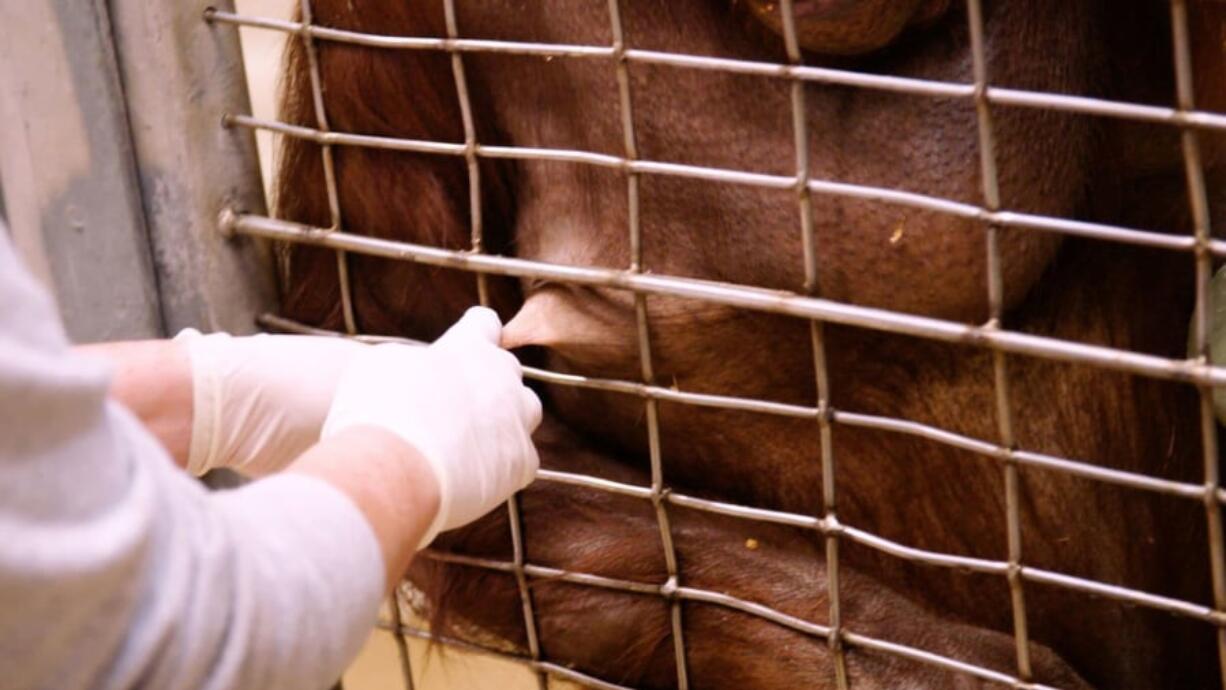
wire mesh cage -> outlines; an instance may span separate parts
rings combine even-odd
[[[981,1],[968,0],[965,7],[974,80],[966,84],[805,65],[790,0],[777,4],[788,61],[779,64],[632,48],[626,42],[619,0],[608,2],[609,45],[555,44],[464,38],[453,0],[443,0],[447,36],[389,36],[338,29],[313,22],[311,0],[301,0],[299,20],[288,21],[209,8],[203,20],[215,27],[251,27],[284,33],[303,43],[308,55],[316,125],[304,126],[226,111],[225,127],[269,131],[319,144],[332,223],[318,228],[236,209],[224,216],[222,232],[336,249],[346,334],[358,337],[345,255],[355,253],[473,272],[483,302],[487,300],[486,275],[499,275],[629,291],[638,317],[639,380],[597,379],[528,367],[525,376],[542,382],[604,391],[641,398],[650,447],[650,486],[631,485],[579,474],[542,470],[539,481],[570,484],[640,499],[654,507],[668,578],[653,585],[534,564],[526,560],[517,500],[507,504],[514,558],[502,561],[431,552],[426,557],[506,573],[518,582],[527,652],[509,655],[535,671],[543,688],[551,676],[601,688],[623,687],[552,661],[542,653],[530,586],[536,578],[656,596],[669,602],[677,687],[689,687],[683,602],[700,602],[737,610],[826,642],[837,687],[852,686],[844,655],[855,649],[875,650],[1013,687],[1040,687],[1032,681],[1025,590],[1030,583],[1058,587],[1198,620],[1215,627],[1226,673],[1226,561],[1220,515],[1226,492],[1220,485],[1212,389],[1226,382],[1226,370],[1208,364],[1209,283],[1214,259],[1226,258],[1226,242],[1211,236],[1207,188],[1198,133],[1226,131],[1226,116],[1195,107],[1187,0],[1170,2],[1176,102],[1170,107],[993,86],[988,72]],[[999,235],[1005,228],[1158,248],[1186,254],[1196,270],[1192,357],[1175,359],[1009,330],[1005,319]],[[1000,108],[1032,109],[1166,125],[1179,130],[1195,233],[1180,235],[1017,211],[1003,207],[998,182],[994,112]],[[1019,468],[1033,467],[1204,504],[1215,601],[1206,605],[1028,565],[1021,547]],[[1203,482],[1182,482],[1020,448],[1013,434],[1007,362],[1010,357],[1046,358],[1186,384],[1199,390],[1204,464]],[[988,559],[928,551],[884,538],[840,521],[834,480],[836,467],[831,437],[842,425],[912,435],[981,455],[997,464],[1005,487],[1006,559]],[[990,316],[984,324],[968,324],[834,301],[818,295],[819,253],[814,237],[814,207],[824,197],[841,197],[936,213],[977,223],[983,228]],[[816,85],[876,90],[918,98],[953,99],[973,104],[976,114],[982,198],[975,203],[812,176],[807,144],[806,91]],[[643,262],[638,190],[642,180],[660,176],[794,192],[803,247],[804,283],[791,292],[649,272]],[[1007,673],[856,631],[856,620],[842,616],[839,591],[840,546],[850,541],[926,567],[961,569],[1002,579],[1011,593],[1016,672]],[[783,175],[647,159],[639,154],[630,70],[642,65],[733,73],[789,83],[795,173]],[[662,466],[657,405],[664,402],[811,420],[821,437],[822,510],[815,516],[755,508],[671,491]],[[805,319],[810,323],[817,404],[807,405],[689,392],[656,381],[647,313],[647,301],[658,294]],[[919,422],[833,408],[830,399],[824,337],[825,324],[840,324],[986,349],[992,356],[998,438],[974,438]],[[609,169],[625,177],[630,264],[619,270],[559,264],[484,253],[480,159],[562,162]],[[619,155],[580,150],[490,144],[478,140],[464,60],[473,53],[603,61],[616,79],[624,149]],[[679,507],[811,530],[823,537],[829,582],[827,623],[812,622],[722,592],[690,587],[674,549],[669,512]],[[330,129],[316,52],[323,41],[394,51],[436,51],[449,55],[463,123],[464,142],[405,139]],[[464,160],[469,174],[471,247],[462,251],[364,236],[344,226],[333,153],[339,147],[360,147],[454,157]],[[261,323],[272,329],[310,333],[320,330],[267,313]],[[402,625],[397,604],[384,626],[403,635],[430,637],[430,632]],[[413,683],[402,643],[405,684]]]
[[[236,27],[280,32],[299,42],[308,60],[314,122],[311,126],[252,116],[243,98],[220,97],[196,104],[209,125],[187,133],[197,149],[134,131],[138,169],[190,169],[191,151],[245,148],[241,159],[221,157],[171,187],[211,191],[193,195],[190,217],[172,214],[149,176],[142,194],[155,249],[189,241],[183,262],[154,254],[164,291],[203,296],[162,306],[162,326],[202,325],[242,330],[240,319],[257,311],[265,329],[385,340],[359,330],[349,272],[351,253],[473,273],[480,302],[489,302],[488,276],[502,276],[626,292],[633,296],[639,376],[633,380],[591,377],[525,366],[525,376],[536,381],[640,399],[646,432],[651,482],[641,486],[586,474],[543,469],[538,480],[641,500],[653,510],[667,576],[653,584],[534,563],[527,559],[521,507],[514,497],[506,507],[512,558],[503,561],[428,550],[424,558],[506,574],[516,582],[526,645],[520,650],[445,637],[403,621],[410,592],[402,588],[381,623],[397,640],[405,688],[414,687],[405,638],[425,638],[514,660],[532,671],[543,688],[554,678],[597,688],[626,687],[549,658],[539,637],[533,583],[547,581],[658,598],[668,606],[676,687],[692,687],[685,605],[698,603],[732,610],[812,638],[828,648],[833,686],[856,686],[847,659],[861,649],[1011,687],[1048,687],[1034,680],[1026,592],[1030,586],[1061,589],[1199,622],[1216,631],[1222,679],[1226,683],[1226,554],[1220,516],[1226,492],[1221,485],[1213,390],[1226,384],[1226,369],[1209,363],[1210,283],[1214,261],[1226,258],[1226,241],[1213,237],[1202,137],[1226,132],[1226,115],[1197,106],[1187,0],[1170,0],[1174,106],[1164,106],[994,85],[988,66],[983,0],[966,0],[964,8],[972,81],[945,81],[807,64],[797,28],[795,0],[773,3],[787,60],[768,62],[632,47],[623,18],[626,0],[608,0],[608,43],[552,43],[465,37],[454,0],[441,0],[445,36],[386,35],[335,28],[314,21],[312,0],[300,0],[294,21],[242,14],[221,3],[174,21],[130,8],[113,18],[118,36],[147,34],[161,20],[225,58],[188,66],[194,76],[182,88],[227,93],[234,89],[216,87],[217,74],[238,74]],[[1192,233],[1179,234],[1010,209],[1002,201],[994,124],[1001,109],[1021,109],[1165,126],[1179,132]],[[1151,248],[1185,255],[1195,282],[1190,357],[1174,358],[1009,328],[1000,237],[1016,231]],[[1023,549],[1022,510],[1029,498],[1018,473],[1031,468],[1203,506],[1213,603],[1207,604],[1033,565]],[[1071,363],[1194,388],[1198,397],[1202,481],[1177,480],[1023,447],[1015,436],[1008,362],[1019,357]],[[814,225],[825,199],[850,199],[970,222],[983,230],[988,319],[972,323],[838,301],[820,294],[821,256]],[[994,464],[1003,485],[1003,559],[920,549],[840,519],[834,437],[842,428],[911,436],[967,452]],[[969,104],[974,110],[981,193],[977,202],[816,176],[813,172],[806,105],[814,88],[842,88]],[[640,186],[659,177],[793,194],[804,280],[791,291],[656,272],[644,262]],[[631,70],[648,67],[732,74],[787,84],[794,173],[781,174],[654,159],[641,154]],[[857,630],[857,619],[845,614],[840,591],[840,553],[854,545],[923,567],[971,572],[998,580],[1008,589],[1015,661],[1009,672]],[[813,514],[768,509],[679,492],[670,486],[660,435],[660,404],[745,412],[811,422],[820,447],[821,504]],[[621,268],[571,265],[487,252],[481,162],[491,160],[555,162],[600,169],[624,178],[629,263]],[[808,323],[815,405],[687,391],[658,380],[648,304],[661,296],[792,318]],[[987,351],[991,359],[995,438],[982,438],[921,421],[838,408],[832,402],[826,335],[829,326],[846,326]],[[616,85],[621,153],[482,142],[465,60],[475,55],[594,61],[606,66]],[[689,585],[670,518],[680,509],[796,528],[819,536],[827,570],[823,623],[721,591]],[[381,136],[331,127],[318,56],[320,44],[352,45],[374,50],[435,52],[449,57],[463,142]],[[395,151],[462,160],[468,174],[470,246],[463,250],[374,237],[346,224],[334,152],[346,148]],[[226,237],[250,237],[335,250],[344,332],[325,331],[272,312],[266,284],[245,280],[264,266],[247,254],[234,261],[197,237],[217,232]],[[249,144],[235,136],[255,129],[318,145],[330,223],[315,226],[269,216],[258,197]],[[130,65],[140,53],[119,51],[124,88],[150,103],[157,83]],[[216,172],[234,165],[244,169],[226,189],[217,191]],[[128,116],[149,125],[166,114],[142,109]],[[238,301],[242,306],[219,313],[207,306]],[[219,259],[193,264],[199,254]]]

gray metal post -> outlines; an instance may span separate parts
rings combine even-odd
[[[104,0],[25,0],[0,4],[0,122],[0,172],[8,221],[18,250],[34,273],[55,292],[69,335],[76,341],[155,337],[164,333],[121,86],[118,74]]]
[[[186,326],[240,333],[255,331],[254,316],[276,305],[270,252],[264,244],[247,239],[224,239],[218,231],[218,215],[227,208],[264,214],[265,205],[254,139],[249,131],[221,127],[223,113],[249,113],[249,101],[237,33],[230,27],[209,26],[202,19],[206,6],[232,9],[231,3],[202,0],[111,0],[111,18],[120,73],[126,96],[134,151],[167,329],[170,334]]]

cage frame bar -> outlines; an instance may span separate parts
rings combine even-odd
[[[8,196],[6,209],[16,245],[66,306],[67,317],[90,317],[69,319],[66,330],[75,342],[170,335],[188,327],[244,334],[255,331],[254,317],[276,303],[271,256],[263,242],[230,241],[215,232],[222,209],[237,206],[254,213],[265,212],[254,141],[249,132],[225,130],[216,126],[221,112],[251,109],[236,31],[209,31],[199,21],[207,0],[143,3],[72,2],[36,0],[1,11],[0,23],[15,33],[6,44],[9,66],[0,69],[0,107],[13,125],[0,138],[0,163]],[[180,40],[148,41],[151,30]],[[222,83],[208,81],[219,72],[233,75]],[[232,0],[217,0],[222,9],[233,8]]]
[[[0,236],[7,236],[30,273],[54,295],[66,334],[73,343],[165,337],[162,300],[157,287],[157,263],[146,212],[128,110],[138,104],[126,103],[116,36],[104,1],[41,0],[0,6],[0,25],[5,26],[5,40],[0,46],[0,118],[11,125],[0,130]],[[90,55],[91,60],[69,58],[70,46],[73,55]]]

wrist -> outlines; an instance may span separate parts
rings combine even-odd
[[[440,485],[431,462],[419,450],[391,431],[372,425],[355,425],[325,439],[310,449],[289,467],[287,471],[308,474],[324,480],[351,498],[369,522],[378,539],[385,561],[388,588],[393,587],[401,578],[423,538],[431,538],[440,515]]]

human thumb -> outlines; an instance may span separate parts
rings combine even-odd
[[[471,339],[483,340],[495,345],[499,344],[502,328],[501,321],[496,312],[486,307],[473,307],[468,310],[461,319],[439,338],[439,342],[449,342],[454,340]]]

